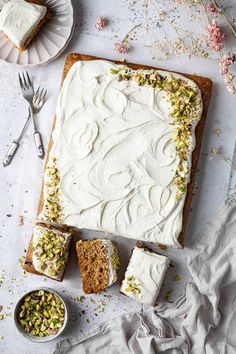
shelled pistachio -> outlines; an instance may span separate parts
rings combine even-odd
[[[127,277],[127,288],[124,290],[128,292],[132,292],[136,295],[139,295],[141,293],[140,284],[137,283],[136,280],[135,276],[131,275]]]

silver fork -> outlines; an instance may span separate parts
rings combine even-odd
[[[20,140],[21,140],[26,127],[31,117],[30,112],[30,110],[27,118],[25,122],[16,139],[14,139],[7,152],[3,160],[3,165],[4,167],[8,166],[11,162],[19,146]],[[42,88],[38,87],[37,91],[33,97],[33,102],[32,100],[33,106],[33,112],[38,113],[45,103],[47,92],[48,91]]]
[[[44,156],[44,149],[42,141],[41,135],[38,130],[37,125],[32,107],[32,102],[34,94],[34,90],[32,82],[27,71],[26,70],[26,74],[22,73],[18,75],[21,89],[23,97],[26,99],[29,104],[30,115],[31,115],[33,121],[34,131],[34,137],[35,145],[38,157],[42,158],[43,160]]]

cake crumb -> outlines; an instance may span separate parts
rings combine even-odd
[[[17,225],[22,226],[24,225],[24,215],[20,214],[22,215],[19,215],[19,224]]]
[[[212,131],[219,137],[220,136],[222,132],[221,128],[216,128]]]
[[[157,245],[160,249],[165,250],[167,250],[167,246],[166,246],[162,244],[160,244],[158,243]]]

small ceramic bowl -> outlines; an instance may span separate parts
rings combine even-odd
[[[60,294],[56,291],[52,289],[44,287],[40,287],[40,288],[33,289],[30,291],[26,293],[20,298],[15,307],[14,314],[14,321],[17,328],[20,333],[26,338],[34,342],[40,343],[44,343],[53,340],[63,333],[68,323],[68,306],[67,304]],[[18,321],[18,315],[20,306],[26,296],[35,291],[41,291],[39,290],[43,290],[54,294],[60,299],[64,306],[64,321],[62,326],[56,334],[48,336],[42,337],[32,335],[32,334],[25,331]]]

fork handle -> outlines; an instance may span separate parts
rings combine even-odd
[[[35,145],[38,157],[42,159],[44,158],[44,149],[42,141],[41,135],[38,131],[34,132],[34,137]]]
[[[4,167],[8,166],[11,162],[19,146],[19,144],[15,139],[10,146],[3,160],[3,165]]]

